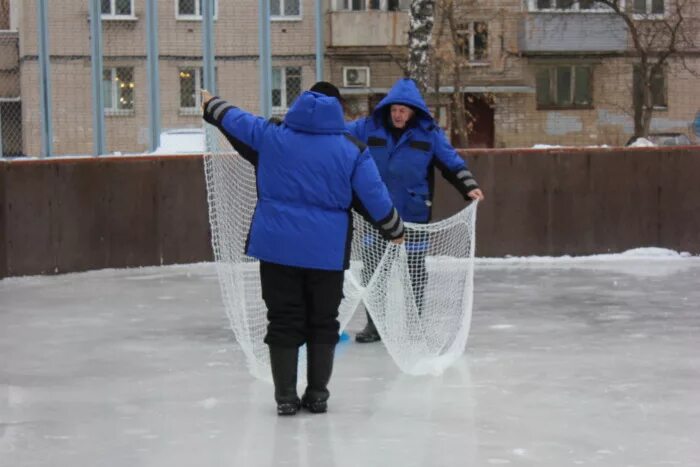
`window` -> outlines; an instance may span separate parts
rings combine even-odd
[[[184,68],[179,70],[180,90],[180,107],[181,111],[197,111],[201,104],[201,95],[200,91],[203,87],[202,82],[203,70],[200,66],[199,68]]]
[[[411,1],[409,0],[333,0],[333,10],[361,11],[370,10],[397,11],[409,10]]]
[[[12,23],[12,17],[10,9],[11,9],[11,0],[0,0],[0,30],[9,30],[14,29]]]
[[[530,11],[570,12],[575,12],[579,11],[584,12],[601,12],[610,11],[609,7],[594,0],[529,0],[529,7]]]
[[[579,108],[592,108],[592,89],[591,85],[592,75],[592,67],[585,65],[561,65],[540,68],[536,73],[536,87],[537,105],[539,109],[562,108],[574,109]]]
[[[202,18],[203,2],[204,0],[176,0],[176,18],[183,20],[201,20]],[[214,18],[218,17],[218,0],[214,0]]]
[[[632,0],[632,8],[633,14],[642,16],[657,15],[663,16],[665,12],[664,0]]]
[[[488,60],[488,25],[484,22],[470,22],[460,26],[457,33],[460,40],[457,46],[461,54],[471,62],[482,62]]]
[[[289,18],[287,17],[297,18],[301,16],[300,4],[300,0],[270,0],[270,13],[271,17],[276,18]]]
[[[22,116],[22,104],[20,96],[11,98],[5,97],[0,97],[0,158],[5,157],[15,157],[23,155],[22,144],[22,138],[23,128],[21,114]]]
[[[650,86],[652,105],[654,109],[665,109],[668,107],[667,98],[667,90],[665,73],[662,69],[650,77]],[[633,88],[635,104],[642,103],[643,105],[643,85],[641,72],[639,66],[635,65],[633,71]]]
[[[105,113],[109,115],[129,115],[133,114],[134,104],[134,67],[117,67],[115,68],[106,68],[103,72],[103,92]]]
[[[274,67],[272,70],[272,102],[273,112],[277,114],[281,113],[285,113],[288,108],[300,94],[301,90],[301,67],[283,67],[285,68]]]
[[[103,18],[114,18],[125,17],[134,18],[134,6],[133,4],[134,0],[101,0],[101,13]]]
[[[361,11],[367,9],[366,0],[340,0],[341,9],[346,10]]]
[[[180,101],[180,112],[183,114],[195,114],[199,115],[201,112],[201,91],[204,87],[204,73],[202,67],[184,67],[179,70],[180,93],[179,97]],[[216,79],[216,68],[215,70],[215,81]]]

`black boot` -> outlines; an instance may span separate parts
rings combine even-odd
[[[374,324],[372,319],[367,312],[367,324],[361,332],[357,333],[355,338],[356,342],[361,343],[369,343],[376,342],[382,340]]]
[[[287,347],[269,346],[273,380],[275,388],[275,399],[277,403],[277,411],[278,415],[295,415],[300,407],[300,401],[296,391],[298,358],[298,347]]]
[[[330,394],[327,388],[332,372],[334,356],[335,344],[323,344],[307,343],[307,373],[308,385],[301,402],[303,407],[314,413],[325,413],[327,410],[327,401]]]

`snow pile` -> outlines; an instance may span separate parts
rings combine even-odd
[[[571,256],[549,257],[534,256],[528,257],[476,258],[477,271],[480,270],[506,267],[511,268],[527,268],[560,269],[564,270],[573,269],[579,269],[609,273],[623,274],[630,276],[650,278],[655,277],[663,277],[686,272],[696,266],[700,257],[694,257],[688,252],[678,252],[663,248],[650,247],[646,248],[638,248],[615,254],[601,254],[575,257]]]
[[[569,148],[609,148],[612,147],[606,144],[598,145],[573,146],[561,145],[536,144],[532,146],[532,149],[546,149]]]
[[[162,132],[160,138],[160,146],[151,154],[160,155],[167,154],[171,155],[176,154],[203,154],[205,151],[205,137],[203,129],[199,128],[194,128],[190,129],[182,129],[170,130]]]
[[[639,138],[638,138],[631,144],[627,147],[654,147],[657,145],[645,138],[641,137]]]
[[[550,256],[537,256],[517,257],[509,255],[503,258],[476,258],[478,264],[517,263],[536,263],[575,262],[614,261],[639,260],[662,260],[692,258],[691,254],[687,252],[679,252],[669,249],[654,247],[645,247],[628,250],[621,253],[601,254],[582,256],[573,256],[567,255],[554,257]]]
[[[536,144],[532,146],[532,149],[549,149],[558,148],[562,148],[565,146],[557,145],[540,144]]]

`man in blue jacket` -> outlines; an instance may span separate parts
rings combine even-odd
[[[377,106],[371,116],[350,123],[348,129],[357,138],[368,145],[372,156],[386,185],[400,216],[406,221],[417,223],[426,223],[430,221],[434,184],[434,167],[440,169],[444,177],[468,200],[482,200],[484,196],[473,176],[462,159],[448,141],[443,132],[434,121],[414,81],[410,79],[400,79]],[[427,275],[424,256],[427,246],[425,241],[412,242],[409,237],[406,244],[409,270],[418,307],[421,311]],[[379,341],[380,337],[369,315],[367,315],[368,323],[364,330],[356,335],[356,341],[362,343]],[[368,282],[377,264],[366,264],[363,268],[363,283]],[[373,258],[378,255],[366,255]]]
[[[342,298],[344,270],[348,267],[352,232],[351,206],[355,203],[385,238],[400,244],[403,240],[403,226],[366,146],[347,133],[337,88],[327,83],[318,83],[312,88],[323,92],[306,91],[296,100],[280,124],[257,117],[205,92],[202,99],[205,120],[219,129],[250,163],[255,164],[258,200],[252,219],[246,253],[260,260],[262,295],[268,309],[268,326],[265,342],[269,346],[278,415],[293,415],[302,406],[315,413],[326,412],[329,395],[327,387],[332,371],[334,350],[339,338],[338,307]],[[298,348],[307,343],[308,367],[308,385],[301,401],[296,393]]]

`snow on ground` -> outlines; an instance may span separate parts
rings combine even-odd
[[[381,344],[363,346],[347,340],[338,347],[329,413],[280,419],[275,413],[271,386],[250,377],[223,310],[215,266],[209,263],[3,279],[0,285],[0,467],[146,466],[151,467],[205,466],[436,467],[501,465],[551,467],[571,465],[696,467],[700,452],[696,438],[700,428],[700,353],[697,349],[700,332],[700,258],[646,248],[611,257],[479,260],[476,267],[473,322],[465,356],[439,377],[410,377],[399,371]],[[364,324],[359,312],[348,328],[352,334]]]

